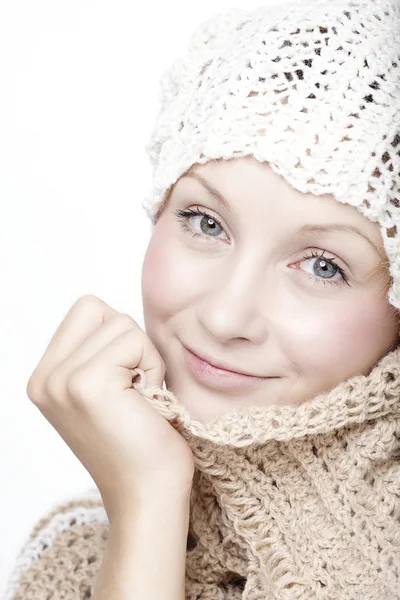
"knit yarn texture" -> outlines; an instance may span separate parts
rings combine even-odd
[[[195,474],[192,488],[186,566],[186,600],[400,600],[400,346],[379,360],[367,375],[358,375],[298,406],[250,406],[229,411],[205,424],[195,421],[170,390],[145,386],[145,372],[133,369],[133,387],[183,435],[192,449],[195,461]],[[93,593],[96,576],[103,560],[109,533],[109,523],[98,489],[58,504],[38,521],[20,552],[1,600],[88,600]]]
[[[240,9],[232,9],[214,16],[203,23],[194,31],[186,54],[176,59],[162,77],[159,86],[159,111],[153,131],[146,147],[153,169],[152,191],[141,204],[153,223],[166,201],[169,189],[187,169],[196,163],[202,164],[213,159],[228,159],[250,155],[262,162],[266,162],[294,188],[304,193],[331,194],[338,202],[352,205],[370,220],[379,223],[393,282],[387,297],[393,306],[400,307],[400,1],[396,0],[303,0],[295,2],[259,7],[251,12]]]
[[[185,438],[192,449],[196,464],[191,503],[190,532],[197,544],[187,555],[187,599],[192,600],[309,600],[379,600],[400,598],[400,347],[381,358],[367,375],[357,375],[341,383],[333,389],[299,405],[250,406],[231,410],[206,423],[195,421],[170,390],[152,387],[145,389],[145,371],[134,369],[133,385]]]

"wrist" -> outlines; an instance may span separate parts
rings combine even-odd
[[[189,513],[191,493],[192,486],[187,483],[172,485],[172,481],[167,483],[160,481],[156,483],[148,484],[133,492],[129,493],[122,493],[115,490],[112,503],[104,504],[110,524],[117,522],[126,524],[148,515],[155,519],[160,515],[170,514],[172,510],[176,514]]]
[[[140,527],[144,527],[147,529],[157,531],[159,536],[165,535],[168,537],[170,532],[175,532],[174,535],[183,527],[186,540],[189,525],[190,505],[190,498],[180,498],[179,501],[164,501],[158,498],[154,498],[145,503],[136,503],[130,506],[115,510],[110,516],[110,526],[117,536],[130,536],[132,532],[136,533]]]

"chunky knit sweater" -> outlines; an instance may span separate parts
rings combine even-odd
[[[164,388],[146,388],[144,371],[133,370],[133,386],[180,431],[192,448],[196,467],[192,490],[186,565],[186,599],[194,600],[400,600],[400,347],[379,360],[367,374],[353,377],[299,405],[253,406],[232,410],[204,424],[194,420],[171,392]],[[21,551],[9,580],[4,600],[73,600],[90,598],[108,538],[109,524],[98,490],[90,490],[86,495],[60,503],[43,516],[34,528]]]

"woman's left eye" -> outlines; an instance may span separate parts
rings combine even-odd
[[[312,268],[311,266],[311,275],[315,280],[324,284],[327,283],[331,283],[338,284],[345,283],[350,286],[345,270],[338,265],[333,257],[329,258],[324,256],[325,250],[321,251],[321,254],[315,253],[311,249],[311,254],[304,256],[301,262],[314,262],[310,259],[316,259]],[[339,279],[333,278],[339,273]],[[322,277],[318,276],[322,273]],[[334,277],[330,277],[331,274]]]
[[[173,211],[181,223],[182,229],[190,233],[194,237],[202,236],[217,237],[220,231],[224,231],[220,222],[220,221],[208,213],[203,211],[196,206],[196,210],[188,209],[184,210],[180,209]],[[188,226],[187,221],[193,217],[198,218],[199,216],[203,218],[200,219],[200,225],[202,233],[194,231],[193,228]]]

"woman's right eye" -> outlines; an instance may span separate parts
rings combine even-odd
[[[181,223],[182,229],[190,233],[194,237],[204,236],[217,238],[218,233],[224,230],[219,220],[212,215],[196,207],[196,210],[188,209],[183,210],[179,209],[173,211]],[[195,230],[190,226],[188,224],[189,219],[193,218],[201,216],[200,225],[202,233]]]

